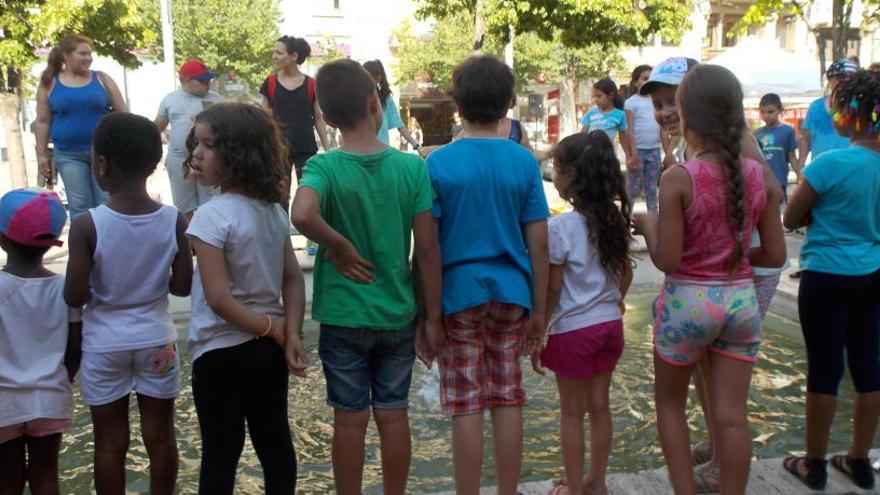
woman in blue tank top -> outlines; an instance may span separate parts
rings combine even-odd
[[[96,183],[91,168],[91,135],[101,117],[112,111],[127,111],[122,95],[113,80],[104,73],[90,70],[93,48],[89,39],[79,35],[68,35],[50,52],[47,67],[42,74],[37,91],[36,149],[40,173],[48,177],[51,173],[48,146],[50,139],[54,147],[55,162],[64,184],[71,220],[81,213],[104,202],[105,196]]]

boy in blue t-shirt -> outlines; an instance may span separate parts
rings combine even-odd
[[[483,455],[483,409],[490,408],[493,420],[497,485],[499,493],[514,493],[519,475],[522,445],[522,406],[527,402],[521,382],[521,357],[537,350],[545,332],[545,305],[548,277],[547,219],[549,214],[538,164],[529,150],[497,134],[498,121],[505,116],[513,94],[514,80],[511,69],[492,56],[473,56],[457,66],[453,74],[453,96],[464,124],[460,138],[432,153],[427,162],[435,194],[433,214],[438,224],[443,266],[442,302],[447,345],[439,353],[441,404],[444,412],[453,416],[453,452],[457,490],[469,493],[479,492]],[[443,335],[426,335],[433,352],[437,355]]]
[[[766,124],[754,132],[765,159],[771,170],[781,186],[787,201],[787,191],[789,164],[794,168],[799,177],[801,172],[796,168],[798,162],[796,154],[797,144],[794,127],[783,123],[779,119],[783,109],[780,97],[772,92],[763,96],[759,103],[761,120]]]

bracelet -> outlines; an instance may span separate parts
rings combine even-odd
[[[267,322],[267,326],[266,329],[262,333],[257,335],[258,339],[266,336],[271,332],[273,324],[272,319],[268,314],[261,314],[266,318]]]

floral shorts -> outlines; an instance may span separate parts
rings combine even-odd
[[[705,350],[745,361],[754,362],[762,339],[763,327],[753,282],[749,279],[731,282],[705,282],[667,278],[660,296],[656,302],[656,317],[654,327],[654,342],[655,350],[660,358],[673,365],[689,365],[697,361]]]

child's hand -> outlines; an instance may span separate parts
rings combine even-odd
[[[424,364],[427,369],[431,369],[435,357],[431,351],[426,334],[425,325],[426,327],[425,321],[419,318],[415,325],[415,350],[417,358]]]
[[[544,318],[533,314],[528,321],[524,338],[523,351],[523,355],[530,355],[537,349],[543,346],[543,340],[546,329]]]
[[[530,355],[530,357],[532,368],[535,372],[541,375],[546,375],[546,370],[541,366],[540,357],[544,348],[544,344],[540,344],[536,349],[534,349]]]
[[[301,340],[299,336],[295,336],[285,345],[285,359],[290,372],[296,376],[305,378],[308,365],[308,358]]]
[[[446,334],[441,319],[433,320],[429,319],[424,321],[424,336],[429,358],[432,360],[440,356],[446,345]]]
[[[632,171],[636,171],[639,169],[641,161],[639,155],[634,154],[626,159],[626,165],[628,170]]]
[[[374,276],[372,272],[374,265],[361,257],[352,243],[347,241],[339,247],[326,249],[324,259],[330,261],[341,275],[357,283],[368,284],[374,280]]]
[[[270,338],[277,343],[280,347],[285,348],[285,340],[286,318],[283,316],[280,317],[274,318],[273,317],[270,331],[267,337]]]
[[[645,212],[643,213],[637,213],[633,214],[633,227],[634,225],[633,233],[636,235],[645,235],[645,232],[654,229],[658,221],[657,216],[649,212]]]

